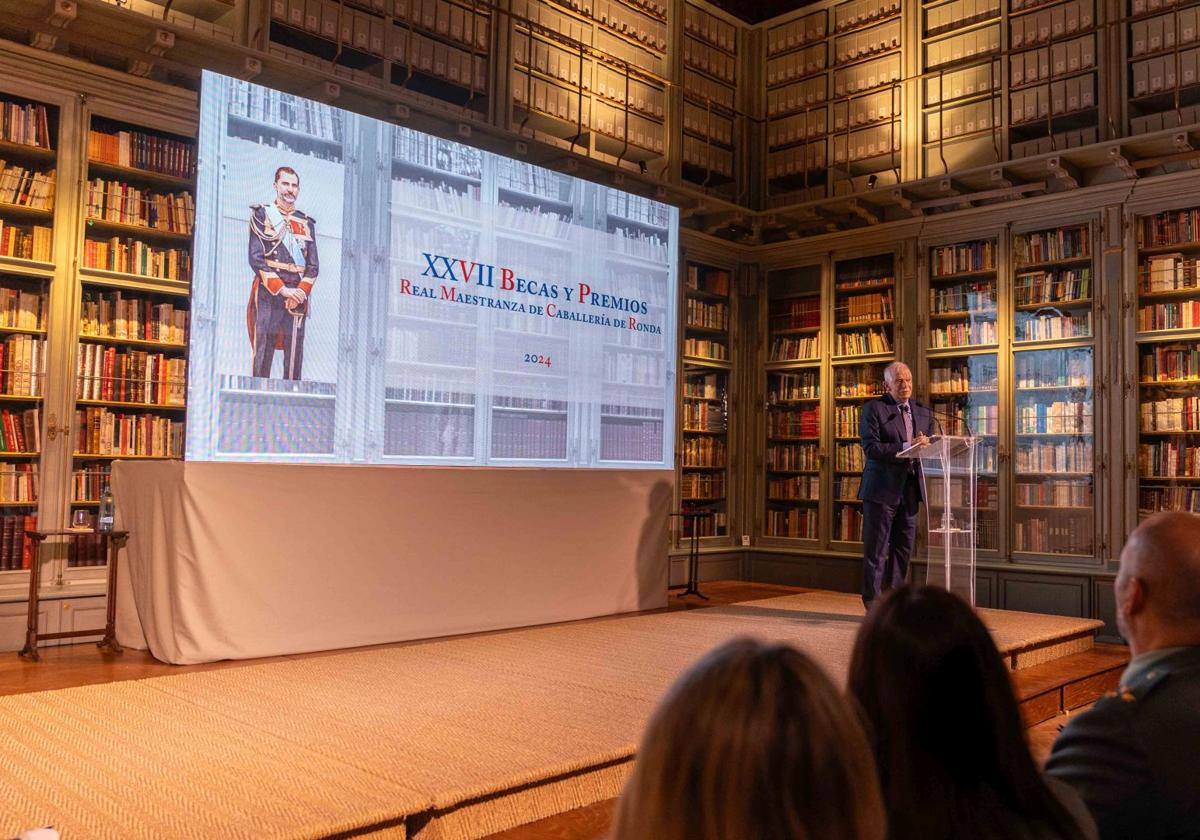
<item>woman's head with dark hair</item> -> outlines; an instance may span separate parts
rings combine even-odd
[[[716,648],[684,673],[664,697],[648,723],[633,772],[617,807],[613,840],[741,840],[746,837],[790,840],[883,840],[885,823],[873,762],[858,721],[828,678],[808,657],[793,648],[741,639]]]
[[[892,840],[1013,836],[1013,826],[1043,825],[1055,835],[1074,838],[1078,828],[1045,785],[1030,754],[1008,671],[985,625],[967,603],[942,588],[909,586],[896,588],[869,613],[860,630],[851,659],[848,690],[860,709],[875,753]]]

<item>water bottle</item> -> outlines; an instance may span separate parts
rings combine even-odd
[[[100,532],[111,532],[114,527],[114,501],[112,493],[108,483],[105,483],[100,497],[97,521],[96,530]]]

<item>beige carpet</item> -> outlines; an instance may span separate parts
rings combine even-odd
[[[55,825],[66,838],[295,838],[376,832],[372,836],[435,838],[477,837],[617,795],[647,714],[677,674],[714,645],[739,634],[790,642],[813,656],[841,681],[859,620],[854,597],[822,593],[791,596],[703,610],[607,619],[159,678],[0,698],[0,838],[37,825]],[[989,611],[984,616],[1005,650],[1018,651],[1035,639],[1089,637],[1099,622]]]

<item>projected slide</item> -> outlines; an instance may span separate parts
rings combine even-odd
[[[186,455],[191,460],[663,468],[673,464],[678,212],[668,205],[227,77],[205,72],[202,87]]]

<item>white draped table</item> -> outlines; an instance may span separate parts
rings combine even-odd
[[[668,573],[667,518],[672,498],[672,471],[556,470],[116,461],[112,472],[118,526],[131,532],[126,558],[119,566],[117,632],[121,645],[149,650],[161,661],[180,664],[306,652],[548,623],[664,606]]]

